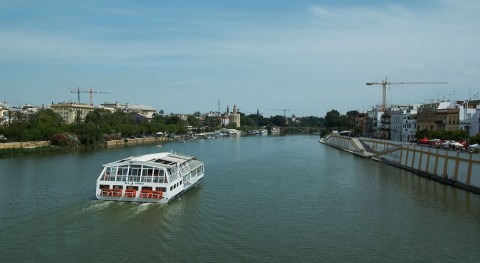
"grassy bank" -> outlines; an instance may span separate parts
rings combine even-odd
[[[16,148],[0,149],[0,158],[9,157],[19,156],[24,155],[31,155],[48,153],[65,152],[71,151],[71,149],[63,147],[50,145],[49,146],[45,146],[32,148]]]

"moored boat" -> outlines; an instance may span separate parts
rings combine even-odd
[[[97,180],[96,187],[96,197],[100,200],[135,202],[162,203],[167,203],[182,193],[188,190],[199,182],[204,177],[204,163],[194,157],[175,153],[164,152],[131,157],[105,164]]]

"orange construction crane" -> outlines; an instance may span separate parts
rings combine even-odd
[[[407,84],[448,84],[448,82],[444,81],[412,81],[406,82],[408,81],[400,82],[388,82],[386,76],[385,80],[383,80],[380,82],[369,82],[365,84],[368,85],[382,85],[383,87],[382,107],[383,110],[387,109],[386,108],[386,86],[388,85]]]
[[[77,93],[78,97],[78,101],[80,104],[80,93],[89,93],[90,97],[90,105],[93,106],[92,94],[94,93],[105,94],[109,94],[109,92],[98,91],[94,90],[90,87],[90,89],[88,90],[82,90],[78,87],[75,89],[71,89],[71,93]]]

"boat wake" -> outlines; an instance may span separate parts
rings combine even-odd
[[[153,203],[141,203],[143,204],[136,205],[133,207],[133,211],[132,215],[134,216],[142,213],[146,211],[153,205],[156,205]]]
[[[88,207],[81,209],[84,211],[99,211],[107,208],[113,204],[115,202],[95,201],[91,201],[94,203],[91,203]]]

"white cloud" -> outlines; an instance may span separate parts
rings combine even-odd
[[[205,17],[171,18],[175,23],[164,23],[153,18],[147,20],[152,23],[145,27],[139,26],[117,27],[104,24],[91,28],[79,35],[74,32],[49,32],[22,27],[12,28],[0,27],[0,59],[41,61],[51,64],[137,66],[164,66],[167,77],[150,77],[152,82],[164,81],[158,85],[188,90],[194,88],[213,91],[255,89],[265,97],[269,95],[280,101],[287,101],[311,113],[317,98],[322,98],[323,108],[345,107],[341,111],[365,108],[380,102],[380,87],[365,87],[366,81],[379,81],[388,75],[393,80],[446,80],[451,83],[444,94],[451,93],[451,89],[466,90],[480,81],[480,20],[474,12],[480,9],[480,1],[443,0],[430,7],[417,8],[413,6],[391,5],[337,7],[316,5],[306,9],[303,16],[295,15],[286,17],[270,15],[273,20],[266,23],[257,17],[245,15],[252,21],[241,21],[242,15],[237,15],[234,20],[221,21],[229,16],[210,16],[220,20],[207,21]],[[436,87],[400,88],[395,87],[390,93],[389,101],[396,103],[423,101]],[[146,15],[130,8],[105,8],[98,11],[129,17]],[[110,32],[115,38],[101,37]],[[287,95],[292,89],[297,96]],[[311,103],[302,102],[302,97]],[[197,26],[195,18],[201,20]],[[195,12],[185,12],[191,16]]]

